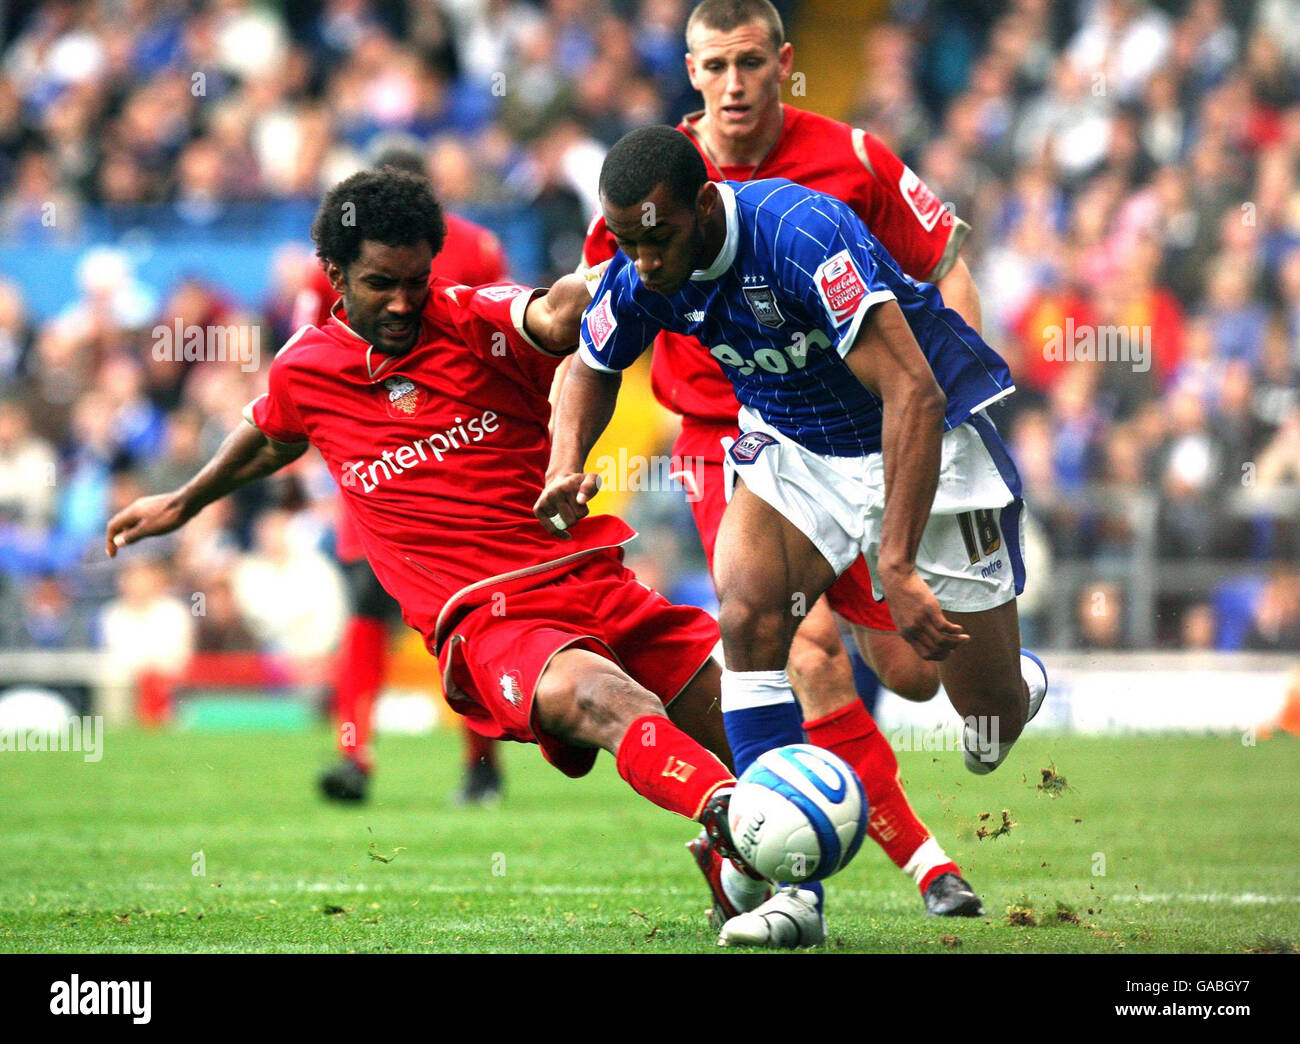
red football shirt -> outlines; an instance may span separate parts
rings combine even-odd
[[[712,180],[746,180],[780,177],[841,199],[857,213],[908,275],[922,281],[937,281],[951,268],[969,230],[906,165],[875,137],[845,124],[785,104],[781,137],[758,165],[750,167],[719,167],[708,153],[694,127],[703,113],[689,114],[678,127],[700,150]],[[690,419],[706,422],[734,422],[739,409],[730,384],[715,360],[695,339],[664,332],[657,338],[652,359],[652,385],[657,399],[669,409]],[[618,248],[599,214],[588,229],[582,260],[588,267],[612,257]]]
[[[455,214],[445,213],[446,237],[442,248],[432,262],[430,274],[471,286],[493,283],[507,279],[507,262],[499,240],[490,230]],[[295,301],[294,328],[309,325],[324,327],[330,322],[330,310],[339,297],[333,290],[323,269],[318,263],[313,263],[306,284]],[[336,554],[344,563],[361,559],[364,552],[356,525],[348,511],[344,508],[338,512],[336,527]]]
[[[406,355],[384,356],[348,327],[341,304],[323,327],[305,326],[287,343],[270,366],[268,392],[249,405],[244,416],[269,438],[281,442],[312,442],[340,486],[358,528],[365,553],[381,584],[402,606],[404,619],[433,646],[437,619],[445,604],[469,587],[530,572],[543,564],[626,542],[635,532],[614,516],[589,516],[570,530],[570,541],[546,534],[532,513],[549,457],[549,390],[560,359],[541,350],[523,330],[523,313],[534,292],[513,284],[471,287],[432,277],[418,342]]]

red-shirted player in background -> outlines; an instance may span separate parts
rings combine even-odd
[[[566,276],[545,293],[509,284],[470,287],[430,276],[430,262],[443,243],[444,218],[426,180],[389,168],[355,174],[328,192],[313,223],[312,236],[342,302],[325,326],[299,329],[271,363],[267,393],[246,407],[245,419],[198,474],[177,491],[139,499],[109,520],[106,552],[177,529],[209,503],[284,466],[314,445],[343,491],[374,573],[439,660],[447,702],[483,736],[538,743],[546,759],[573,778],[588,773],[600,748],[615,754],[618,772],[636,792],[661,807],[700,822],[720,853],[730,853],[726,811],[734,781],[719,705],[721,669],[711,655],[720,635],[715,621],[700,609],[671,605],[622,566],[622,546],[636,534],[616,516],[589,516],[560,538],[545,534],[532,515],[550,453],[548,394],[561,358],[576,349],[579,319],[590,298],[581,276]],[[790,945],[822,941],[801,934]]]
[[[702,0],[688,20],[686,62],[692,85],[702,93],[705,110],[686,116],[678,127],[700,149],[712,180],[786,178],[849,203],[910,277],[937,284],[947,305],[980,330],[979,297],[959,250],[969,229],[882,142],[848,125],[780,103],[780,86],[790,75],[794,56],[777,11],[767,0]],[[897,757],[855,691],[853,674],[832,610],[850,622],[858,648],[885,686],[907,698],[924,702],[937,692],[938,671],[899,636],[885,604],[874,602],[865,560],[859,559],[809,612],[793,643],[787,671],[800,701],[808,741],[832,749],[851,763],[863,782],[872,810],[870,834],[896,865],[916,881],[931,916],[982,916],[980,899],[911,808],[899,783]],[[651,381],[658,401],[682,416],[682,431],[674,446],[675,471],[698,486],[691,506],[710,566],[724,505],[722,438],[737,438],[738,401],[716,361],[695,339],[665,332],[655,341]],[[734,748],[737,724],[765,748],[799,740],[797,709],[724,707]],[[583,261],[588,267],[608,259],[618,248],[599,214],[588,229]],[[692,842],[697,858],[707,859],[703,841]]]
[[[336,527],[336,554],[344,570],[352,605],[337,663],[334,714],[342,760],[320,776],[319,784],[324,797],[352,803],[365,800],[375,761],[370,745],[374,705],[387,673],[390,627],[400,616],[400,607],[380,584],[365,557],[354,520],[341,496]],[[458,215],[445,212],[446,240],[431,265],[431,274],[473,287],[508,278],[507,260],[494,233]],[[455,800],[463,805],[494,802],[501,795],[502,781],[494,742],[464,725],[465,777]],[[294,329],[307,325],[323,327],[329,322],[331,308],[339,299],[321,264],[312,264],[308,285],[301,291],[295,305]],[[379,151],[372,166],[376,169],[389,166],[425,177],[424,159],[415,147],[391,144]]]

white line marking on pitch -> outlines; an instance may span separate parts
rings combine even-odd
[[[1247,892],[1236,894],[1212,893],[1191,894],[1187,893],[1147,893],[1136,895],[1121,894],[1110,898],[1109,902],[1134,903],[1167,902],[1201,903],[1235,905],[1264,905],[1300,903],[1300,895],[1280,896]]]

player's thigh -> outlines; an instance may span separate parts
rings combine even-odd
[[[916,651],[896,630],[884,631],[852,624],[852,630],[856,645],[864,659],[880,679],[883,685],[903,698],[916,702],[927,702],[937,693],[939,680],[938,667],[936,663],[923,659]]]
[[[835,577],[831,566],[806,535],[776,509],[738,482],[719,529],[715,558],[715,580],[721,600],[734,599],[753,606],[768,608],[802,619]]]
[[[669,705],[667,713],[671,721],[698,742],[717,756],[730,769],[734,770],[734,763],[724,728],[720,696],[721,667],[711,657],[700,669],[692,680]]]
[[[534,693],[533,715],[537,728],[568,744],[600,747],[615,753],[632,722],[641,717],[664,714],[664,706],[655,695],[632,679],[613,661],[589,649],[575,646],[563,649],[552,657],[538,680]]]

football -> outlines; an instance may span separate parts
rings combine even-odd
[[[742,857],[760,874],[779,883],[799,883],[824,879],[843,869],[857,853],[867,828],[869,809],[862,785],[851,767],[836,755],[815,746],[796,743],[771,750],[759,757],[739,778],[729,805],[728,818],[734,844]]]

